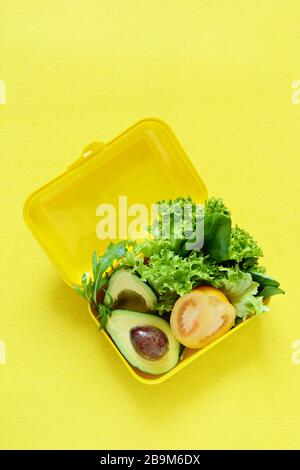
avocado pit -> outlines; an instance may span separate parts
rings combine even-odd
[[[169,348],[169,341],[166,335],[163,331],[158,328],[151,326],[137,326],[130,329],[130,340],[133,347],[136,352],[145,359],[152,361],[160,360],[167,352]]]

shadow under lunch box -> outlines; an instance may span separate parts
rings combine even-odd
[[[101,255],[110,241],[97,238],[96,227],[98,220],[96,209],[102,203],[108,203],[118,208],[119,196],[127,196],[128,205],[139,202],[144,204],[150,209],[151,205],[159,200],[188,195],[198,203],[203,203],[207,197],[207,190],[188,157],[168,125],[159,119],[149,118],[140,121],[108,143],[94,142],[84,149],[79,159],[69,166],[66,171],[31,194],[25,202],[24,211],[25,222],[56,267],[66,283],[71,286],[80,284],[82,272],[91,272],[91,257],[94,250]],[[201,350],[187,350],[182,360],[170,371],[160,376],[147,374],[131,366],[123,356],[107,333],[102,329],[102,333],[111,344],[116,353],[132,375],[140,382],[148,384],[161,383],[178,372],[218,343],[242,327],[251,320],[247,320],[234,328]],[[99,321],[89,307],[93,319],[99,326]]]

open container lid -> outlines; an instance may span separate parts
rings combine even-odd
[[[96,226],[100,219],[96,212],[97,207],[104,203],[112,204],[116,209],[117,221],[118,217],[119,196],[127,196],[129,205],[136,203],[144,203],[150,211],[151,204],[159,200],[189,195],[198,203],[202,203],[207,197],[207,190],[172,131],[163,121],[151,118],[140,121],[107,144],[95,142],[84,149],[81,157],[62,174],[30,195],[24,205],[24,217],[27,224],[50,258],[54,263],[65,281],[71,285],[80,283],[82,273],[91,270],[91,255],[95,249],[99,255],[103,252],[110,241],[99,239],[96,232]]]

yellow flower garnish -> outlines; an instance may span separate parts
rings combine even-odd
[[[148,232],[148,240],[154,240],[154,235],[150,232]]]
[[[112,263],[112,268],[115,269],[119,266],[120,262],[116,259],[114,259]]]

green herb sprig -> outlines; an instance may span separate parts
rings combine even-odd
[[[100,330],[106,326],[107,318],[111,312],[111,308],[98,301],[98,294],[101,289],[106,293],[105,287],[107,283],[107,270],[111,268],[114,260],[118,260],[124,257],[127,251],[126,247],[127,243],[126,241],[121,241],[117,243],[110,243],[105,252],[102,256],[98,256],[94,250],[92,257],[92,267],[93,273],[92,277],[89,273],[83,273],[81,280],[81,286],[75,285],[73,286],[75,291],[89,302],[93,309],[97,311],[100,322]],[[113,301],[111,298],[111,305]]]

